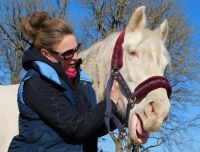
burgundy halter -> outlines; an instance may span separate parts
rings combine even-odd
[[[124,94],[128,100],[126,115],[126,122],[128,121],[129,113],[135,104],[135,99],[139,100],[143,98],[150,92],[154,90],[159,88],[163,88],[166,89],[169,98],[172,92],[172,88],[169,82],[166,77],[162,76],[154,76],[149,78],[145,80],[137,86],[134,90],[134,92],[131,92],[131,91],[119,70],[122,68],[123,64],[123,52],[122,45],[124,41],[125,31],[124,29],[120,34],[118,38],[114,47],[111,64],[111,73],[107,84],[106,93],[106,104],[105,121],[108,131],[110,131],[110,122],[109,124],[110,119],[112,120],[117,127],[120,133],[124,131],[124,127],[115,115],[111,113],[111,107],[112,105],[110,99],[110,93],[112,86],[114,80],[117,80],[121,87]]]

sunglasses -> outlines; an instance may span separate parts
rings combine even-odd
[[[72,59],[75,53],[79,54],[80,53],[81,43],[78,43],[78,44],[75,49],[71,49],[64,51],[66,52],[60,53],[53,50],[49,50],[49,52],[51,52],[53,54],[63,58],[63,59],[67,60]]]

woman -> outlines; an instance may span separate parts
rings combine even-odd
[[[22,20],[21,28],[24,33],[32,42],[32,46],[24,53],[22,63],[23,68],[28,71],[20,85],[18,95],[18,104],[20,113],[19,118],[19,135],[15,136],[12,141],[9,148],[8,152],[26,152],[28,151],[41,152],[45,151],[50,152],[54,151],[59,152],[66,152],[64,151],[77,152],[86,151],[90,152],[97,151],[97,137],[107,133],[104,124],[105,100],[97,104],[94,90],[92,88],[92,82],[89,76],[80,68],[81,60],[78,54],[80,48],[80,44],[77,41],[72,27],[63,20],[51,17],[45,12],[36,12]],[[113,87],[111,94],[111,98],[113,102],[113,112],[116,113],[116,106],[118,95],[118,87]]]

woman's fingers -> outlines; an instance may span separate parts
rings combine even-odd
[[[116,104],[117,104],[119,97],[120,92],[119,83],[115,80],[114,80],[111,90],[110,97],[112,101]],[[106,88],[107,84],[109,78],[108,77],[105,81],[105,86]]]
[[[119,95],[120,91],[118,82],[114,80],[113,85],[111,91],[110,97],[112,101],[116,104],[117,104],[119,97]]]

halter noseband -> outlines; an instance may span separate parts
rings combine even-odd
[[[124,41],[125,31],[124,29],[120,34],[115,44],[112,56],[111,65],[111,73],[107,83],[106,94],[106,103],[105,122],[106,126],[109,132],[110,132],[110,119],[112,120],[115,125],[118,129],[120,133],[124,133],[125,128],[119,120],[112,112],[112,106],[110,96],[111,89],[113,84],[114,80],[118,81],[122,90],[128,101],[126,113],[126,123],[128,122],[128,118],[129,116],[130,110],[134,107],[136,99],[138,100],[139,99],[140,100],[145,97],[148,93],[154,90],[159,88],[163,88],[166,89],[169,98],[172,92],[172,88],[169,82],[166,77],[162,76],[154,76],[149,78],[145,80],[137,86],[134,90],[134,92],[131,92],[131,91],[123,77],[120,72],[121,67],[122,69],[123,63],[123,52],[122,45]]]

